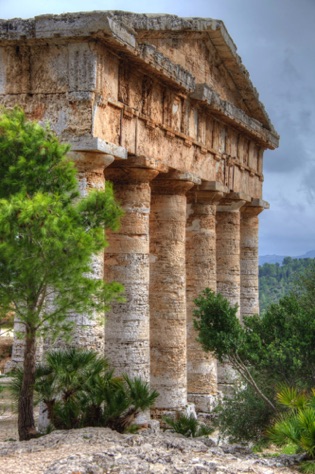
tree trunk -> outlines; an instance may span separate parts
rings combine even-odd
[[[26,327],[26,340],[24,356],[23,373],[22,385],[18,405],[18,429],[20,441],[28,440],[37,436],[38,434],[35,427],[34,414],[33,397],[35,378],[35,374],[36,332],[33,328]]]

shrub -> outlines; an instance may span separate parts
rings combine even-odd
[[[268,430],[269,437],[275,444],[282,445],[290,442],[296,445],[299,452],[304,452],[310,461],[303,466],[307,472],[315,472],[315,388],[309,393],[299,391],[295,388],[283,387],[277,394],[278,401],[287,409],[277,420],[271,429]]]
[[[204,424],[199,422],[193,415],[188,416],[188,415],[177,413],[175,418],[167,417],[162,418],[166,423],[168,425],[177,433],[184,435],[186,437],[193,437],[193,438],[197,437],[206,436],[212,433],[214,429]]]
[[[228,438],[230,442],[251,441],[261,441],[265,436],[265,431],[269,424],[274,412],[255,392],[250,385],[243,385],[235,388],[231,397],[226,397],[218,406],[215,410],[216,417],[215,423],[220,432],[223,436]]]
[[[154,403],[158,395],[156,391],[151,391],[148,384],[139,378],[131,378],[126,375],[119,377],[114,377],[114,371],[110,368],[106,359],[93,351],[72,348],[67,350],[56,350],[46,354],[46,363],[37,368],[34,388],[37,402],[42,401],[47,412],[49,421],[55,429],[65,429],[80,428],[88,426],[107,426],[117,431],[122,432],[131,428],[135,418],[139,412],[150,408]],[[16,370],[11,388],[18,398],[20,392],[23,371]]]

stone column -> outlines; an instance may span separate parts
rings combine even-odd
[[[241,208],[241,225],[240,234],[241,232],[240,248],[241,268],[241,282],[240,309],[241,317],[246,316],[250,316],[255,314],[259,314],[259,292],[258,269],[258,226],[259,228],[258,216],[263,210],[269,207],[268,203],[260,199],[253,199],[252,201]]]
[[[114,156],[95,152],[83,152],[71,152],[69,155],[74,162],[78,170],[79,190],[82,197],[87,196],[88,192],[93,189],[104,190],[105,188],[104,169],[114,161]],[[102,322],[103,316],[95,313],[92,318],[82,314],[73,313],[70,317],[74,322],[75,325],[72,338],[70,345],[77,347],[82,347],[95,350],[103,355],[104,353],[104,323]],[[104,253],[93,255],[90,276],[99,280],[104,278]],[[58,347],[60,347],[60,343],[58,340]]]
[[[195,404],[197,411],[202,412],[208,412],[211,408],[217,392],[217,360],[210,354],[205,352],[197,341],[197,333],[194,328],[193,323],[194,300],[204,288],[209,288],[216,292],[216,205],[229,190],[219,182],[208,182],[193,188],[188,194],[186,242],[187,298],[187,371],[188,401]]]
[[[246,202],[250,202],[250,198],[245,193],[229,193],[220,203],[217,209],[217,292],[222,294],[233,305],[238,304],[238,315],[240,318],[240,216],[240,209]],[[235,375],[229,366],[225,364],[218,364],[218,389],[224,393],[229,393]]]
[[[121,205],[125,213],[122,219],[119,231],[108,235],[109,246],[105,253],[105,277],[119,282],[124,285],[126,302],[122,303],[114,303],[106,316],[105,331],[105,353],[118,374],[126,373],[131,377],[137,376],[148,382],[150,381],[150,349],[149,345],[150,335],[149,320],[150,316],[149,305],[149,227],[151,192],[150,181],[158,175],[159,171],[155,165],[143,157],[129,158],[126,163],[114,163],[114,167],[109,167],[105,176],[114,183],[115,197]]]
[[[150,223],[150,252],[151,256],[150,277],[150,299],[151,321],[150,326],[151,348],[151,386],[160,393],[153,414],[158,417],[168,412],[173,412],[183,409],[187,403],[186,343],[186,282],[185,259],[186,209],[186,192],[196,184],[200,184],[200,180],[187,173],[172,172],[164,176],[160,176],[152,182],[152,197]]]

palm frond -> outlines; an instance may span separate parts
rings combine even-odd
[[[307,405],[308,401],[308,397],[306,393],[302,392],[297,389],[293,387],[286,386],[282,386],[277,394],[277,398],[280,403],[285,406],[293,410],[297,410],[303,408]]]

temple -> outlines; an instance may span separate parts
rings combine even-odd
[[[82,315],[76,315],[75,344],[104,352],[118,373],[140,376],[160,393],[153,415],[158,417],[164,413],[182,409],[189,403],[194,403],[198,411],[207,411],[216,395],[229,382],[226,368],[218,365],[215,359],[201,350],[193,326],[193,300],[206,286],[219,292],[239,307],[239,317],[258,313],[258,214],[269,206],[262,198],[264,150],[277,148],[279,138],[273,127],[223,22],[217,20],[160,15],[136,14],[118,11],[97,12],[39,16],[28,20],[0,20],[0,104],[6,107],[21,106],[29,118],[50,124],[62,141],[71,144],[71,156],[77,165],[81,192],[86,193],[91,188],[103,188],[107,180],[113,182],[115,193],[125,212],[119,232],[108,234],[109,245],[104,254],[95,257],[92,268],[95,276],[121,282],[125,287],[126,302],[114,304],[106,317],[105,329],[95,320],[89,321]],[[22,359],[21,344],[16,339],[11,360],[16,363]]]

